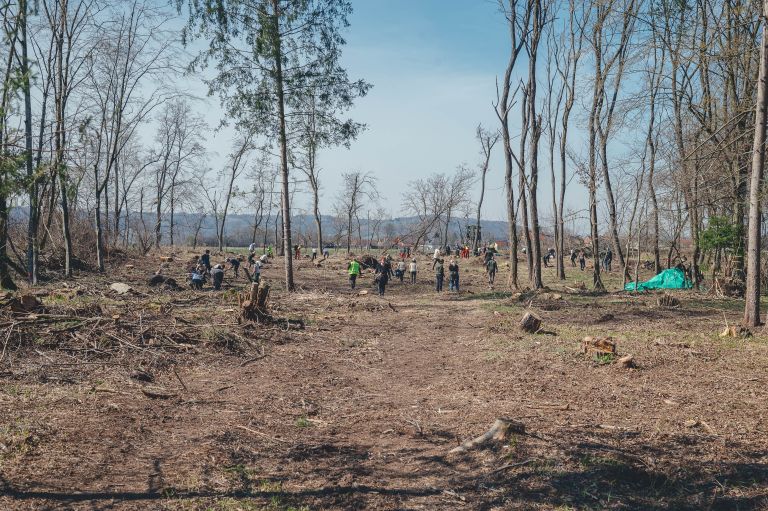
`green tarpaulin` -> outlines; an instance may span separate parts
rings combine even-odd
[[[677,268],[671,268],[664,271],[649,280],[638,285],[634,282],[628,283],[625,287],[625,291],[642,290],[667,289],[690,289],[692,286],[691,282],[686,277],[683,271]]]

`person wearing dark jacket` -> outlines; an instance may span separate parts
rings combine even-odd
[[[230,266],[233,270],[235,277],[239,277],[240,260],[236,257],[232,257],[227,261],[230,265]]]
[[[448,268],[449,276],[449,290],[459,292],[459,265],[455,260],[451,260]]]
[[[494,283],[496,274],[498,269],[498,265],[495,259],[492,257],[486,262],[486,271],[488,278],[489,287],[492,288]]]
[[[441,292],[443,288],[443,284],[445,271],[444,268],[443,259],[438,258],[435,262],[434,266],[435,276],[435,287],[437,292]]]
[[[217,264],[210,272],[213,286],[215,290],[220,290],[223,281],[224,275],[224,271],[221,265]]]
[[[604,270],[609,272],[611,271],[611,267],[613,255],[611,249],[609,248],[605,254],[603,261]]]
[[[200,256],[199,262],[204,266],[207,272],[210,272],[211,268],[210,257],[210,250],[205,250],[204,254]]]
[[[382,257],[379,263],[376,268],[375,279],[376,284],[377,282],[379,296],[384,296],[385,290],[387,284],[392,271],[390,263],[387,258]]]

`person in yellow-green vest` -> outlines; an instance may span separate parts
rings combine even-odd
[[[361,269],[360,264],[355,257],[348,264],[347,268],[348,272],[351,289],[355,289],[356,281],[357,277],[360,275]]]

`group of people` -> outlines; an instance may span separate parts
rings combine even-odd
[[[584,271],[586,267],[586,254],[584,250],[580,250],[572,249],[570,252],[571,267],[576,267],[576,262],[578,259],[578,264],[581,271]],[[608,272],[612,271],[612,263],[613,255],[612,251],[609,247],[605,253],[601,254],[599,259],[603,270]],[[554,252],[554,249],[550,250]]]
[[[206,250],[203,254],[195,257],[194,263],[188,272],[188,280],[192,289],[201,290],[209,278],[215,291],[221,289],[226,269],[231,270],[235,278],[239,278],[243,256],[227,258],[224,263],[212,264],[210,250]],[[379,295],[384,296],[389,280],[398,279],[402,284],[408,274],[410,284],[416,284],[418,267],[416,258],[409,259],[411,254],[410,247],[400,249],[400,259],[395,263],[390,255],[385,255],[373,264],[367,264],[374,267],[374,279]],[[468,246],[457,246],[454,252],[448,245],[444,251],[438,248],[434,251],[432,268],[434,275],[434,284],[436,292],[442,292],[447,271],[450,291],[460,292],[460,269],[457,259],[469,258],[472,251]],[[253,242],[248,248],[247,263],[243,269],[248,281],[259,283],[263,266],[274,256],[273,246],[264,247],[263,254],[257,257],[258,246]],[[478,255],[483,254],[483,265],[488,281],[489,288],[493,288],[498,268],[498,264],[495,258],[496,250],[493,246],[474,251]],[[351,289],[355,289],[357,281],[363,270],[363,264],[355,256],[346,264]],[[576,267],[577,263],[583,272],[586,267],[586,250],[571,249],[570,254],[571,267]],[[599,257],[602,269],[611,271],[613,254],[610,248]],[[545,267],[557,255],[555,249],[551,248],[543,257]],[[301,257],[301,247],[295,244],[294,255],[297,259]],[[313,248],[311,252],[311,261],[317,259],[317,249]],[[446,269],[444,254],[456,256],[450,259]],[[326,249],[323,254],[325,258],[330,257]]]
[[[187,278],[191,288],[195,290],[202,290],[209,278],[214,290],[221,290],[226,270],[231,270],[235,278],[239,278],[243,256],[233,256],[228,258],[222,263],[212,265],[210,250],[206,249],[200,256],[195,256],[192,266],[188,269]],[[243,269],[247,281],[259,283],[262,269],[272,256],[273,252],[271,246],[267,248],[261,256],[257,257],[255,244],[251,244],[247,258],[247,264]]]
[[[407,266],[403,257],[394,265],[391,256],[387,255],[376,261],[374,272],[374,282],[381,297],[385,294],[387,284],[394,278],[399,279],[401,283],[404,282],[406,271],[410,276],[409,282],[415,285],[417,281],[418,264],[416,258],[411,259]],[[434,283],[436,292],[442,292],[446,274],[445,259],[439,250],[434,253],[432,268],[434,275]],[[460,292],[460,271],[459,264],[455,258],[451,258],[447,267],[449,291]],[[488,280],[489,287],[493,287],[498,266],[494,256],[495,250],[489,250],[485,252],[484,265]],[[362,274],[363,266],[357,257],[352,257],[347,265],[347,272],[351,289],[355,290],[358,277]]]
[[[391,256],[385,256],[376,262],[374,280],[380,296],[384,295],[388,283],[391,278],[397,278],[403,283],[406,271],[406,264],[404,260],[398,261],[393,270],[393,262]],[[356,287],[357,279],[362,273],[363,267],[359,260],[353,256],[347,265],[347,270],[350,286],[353,291]],[[417,264],[414,258],[408,265],[407,269],[410,274],[410,283],[416,283]]]
[[[303,256],[301,255],[302,247],[301,245],[294,245],[294,259],[299,260]],[[311,261],[315,261],[318,256],[318,249],[314,247],[311,250]],[[330,255],[329,250],[326,246],[323,250],[323,256],[326,260]]]
[[[188,273],[188,278],[191,288],[197,290],[202,290],[209,277],[210,278],[214,289],[219,290],[223,282],[224,274],[224,265],[220,264],[212,265],[210,250],[205,250],[204,254],[195,257],[195,261]],[[239,260],[233,258],[228,260],[236,274],[239,270]]]

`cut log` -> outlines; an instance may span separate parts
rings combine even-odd
[[[121,295],[129,293],[133,291],[132,287],[124,283],[117,282],[112,284],[109,286],[111,290]]]
[[[526,434],[525,425],[521,422],[510,419],[502,418],[498,418],[487,432],[471,440],[465,442],[459,446],[451,450],[449,454],[462,453],[474,448],[480,447],[491,442],[501,443],[507,440],[511,434]]]
[[[160,258],[161,262],[173,262],[173,257],[169,256],[161,256]]]
[[[636,366],[632,355],[625,355],[617,360],[618,363],[621,367],[629,369],[637,367]]]
[[[742,338],[751,337],[752,335],[751,331],[744,327],[739,325],[732,325],[727,327],[718,335],[721,337],[731,337],[735,338],[742,337]]]
[[[539,331],[541,326],[541,319],[534,314],[530,312],[526,312],[520,322],[520,328],[524,331],[530,333],[535,333]]]

